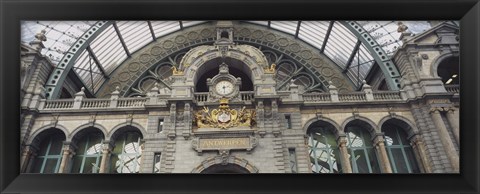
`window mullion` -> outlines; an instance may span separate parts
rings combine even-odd
[[[316,145],[315,147],[314,142],[313,133],[310,134],[312,148],[313,152],[314,159],[315,169],[318,174],[319,172],[319,168],[316,155]]]
[[[386,146],[386,148],[387,148],[390,159],[391,166],[393,167],[393,172],[398,173],[398,169],[397,171],[395,160],[393,156],[392,150],[393,149],[389,147],[391,146]]]

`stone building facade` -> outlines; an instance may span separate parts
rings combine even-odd
[[[312,46],[298,39],[266,27],[240,22],[215,22],[186,28],[159,38],[135,52],[113,71],[107,81],[94,93],[85,86],[74,73],[63,73],[62,64],[55,65],[48,57],[41,54],[44,34],[40,32],[32,43],[22,45],[21,52],[22,84],[21,93],[21,172],[28,173],[337,173],[459,173],[459,85],[445,84],[440,73],[446,64],[454,66],[459,53],[458,26],[447,23],[439,23],[423,33],[414,36],[407,31],[401,31],[403,44],[385,64],[379,64],[357,88],[334,62]],[[391,73],[398,69],[399,76],[385,75],[389,68]],[[395,83],[396,90],[391,83],[386,90],[382,89],[388,81]],[[59,87],[53,89],[61,92],[52,93],[52,86]],[[62,76],[61,83],[53,83]]]

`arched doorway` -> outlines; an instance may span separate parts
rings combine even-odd
[[[224,174],[222,173],[231,174],[237,174],[254,173],[258,173],[259,170],[247,160],[245,159],[234,156],[231,155],[227,157],[223,156],[217,156],[208,158],[191,171],[193,173],[212,174]]]
[[[234,164],[225,164],[227,165],[220,164],[216,164],[209,167],[202,171],[200,172],[203,174],[243,174],[250,173],[248,170],[238,165]]]

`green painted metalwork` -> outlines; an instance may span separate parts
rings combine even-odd
[[[103,31],[114,22],[110,21],[99,21],[88,30],[79,38],[76,41],[65,54],[58,64],[54,69],[50,75],[49,79],[45,85],[46,91],[46,97],[49,99],[54,99],[58,96],[61,91],[62,87],[61,86],[65,80],[67,76],[69,71],[73,68],[76,60],[92,41]]]
[[[340,164],[339,166],[341,160],[338,145],[337,146],[335,135],[324,128],[315,128],[309,135],[310,160],[312,165],[312,171],[315,173],[341,173],[342,171]]]
[[[385,77],[386,82],[390,90],[399,90],[400,86],[400,81],[401,75],[399,71],[393,62],[387,54],[371,35],[360,25],[354,21],[338,21],[346,27],[354,34],[355,34],[371,54],[381,69]]]

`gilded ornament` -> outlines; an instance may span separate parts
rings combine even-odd
[[[265,68],[264,70],[266,74],[274,74],[275,72],[276,64],[272,64],[269,68]]]
[[[252,127],[255,123],[255,119],[256,115],[254,110],[245,110],[245,106],[239,111],[234,109],[230,109],[228,105],[228,98],[220,98],[220,105],[218,109],[214,109],[210,111],[209,108],[205,107],[201,110],[196,112],[194,122],[198,128],[218,128],[225,129],[235,127]]]
[[[177,76],[180,75],[184,75],[184,71],[178,70],[174,65],[172,68],[172,74]]]

